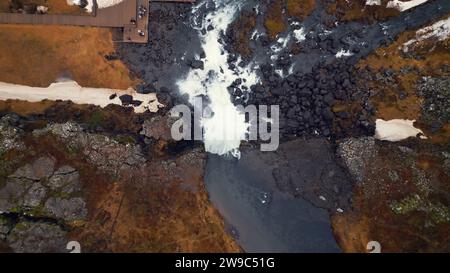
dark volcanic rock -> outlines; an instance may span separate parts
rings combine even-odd
[[[418,88],[418,94],[424,98],[424,102],[422,106],[422,115],[421,120],[428,124],[433,132],[437,132],[446,124],[450,123],[450,76],[439,78],[425,78],[419,83]]]
[[[126,95],[122,95],[118,98],[121,100],[122,104],[127,105],[132,104],[133,101],[133,97],[131,95],[125,94]]]
[[[192,61],[190,63],[190,67],[192,67],[194,69],[199,69],[203,70],[204,69],[204,65],[203,61],[197,60]]]

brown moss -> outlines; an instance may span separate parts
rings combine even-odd
[[[36,114],[42,114],[48,109],[55,104],[55,102],[46,100],[41,102],[30,102],[17,100],[13,100],[1,101],[0,99],[0,113],[5,113],[12,112],[24,116]]]
[[[336,240],[338,244],[345,252],[352,253],[362,253],[367,252],[366,248],[367,242],[374,240],[370,238],[370,220],[365,216],[355,217],[355,214],[344,213],[346,214],[334,214],[331,218],[332,225]]]
[[[21,101],[9,101],[0,101],[0,114],[11,113],[16,113],[23,116],[40,115],[45,117],[47,121],[51,122],[62,123],[69,121],[74,121],[88,125],[89,129],[96,130],[97,128],[118,134],[138,134],[142,128],[141,123],[143,118],[147,118],[153,115],[153,113],[144,113],[136,114],[132,109],[122,107],[118,105],[110,105],[104,108],[92,105],[80,105],[65,101],[61,102],[44,101],[36,103],[32,103]]]
[[[278,34],[282,32],[286,29],[286,25],[285,20],[283,13],[284,5],[285,4],[283,0],[273,0],[271,4],[269,6],[268,11],[265,18],[264,24],[266,28],[267,32],[268,35],[270,39],[274,40]]]
[[[316,6],[316,0],[287,0],[286,5],[287,12],[289,16],[292,16],[298,18],[296,19],[302,20],[306,19],[314,10]]]
[[[235,22],[231,25],[231,29],[232,29],[236,39],[233,45],[235,51],[239,53],[242,57],[246,58],[250,56],[251,52],[249,45],[252,33],[256,25],[256,16],[255,12],[250,12],[244,11]]]
[[[385,8],[389,0],[382,0],[381,5],[377,5],[369,6],[365,5],[366,0],[354,0],[350,1],[344,0],[337,0],[336,2],[330,3],[326,3],[326,9],[327,13],[336,15],[339,21],[361,21],[368,22],[381,21],[391,17],[399,15],[401,13],[397,10],[392,8]]]

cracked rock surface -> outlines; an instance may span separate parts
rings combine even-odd
[[[65,252],[65,248],[68,240],[65,238],[66,232],[62,230],[59,226],[53,224],[28,222],[21,222],[14,227],[10,232],[6,240],[14,252],[38,253],[49,252]]]
[[[78,171],[69,166],[63,166],[55,170],[55,166],[56,162],[54,158],[49,156],[43,156],[19,168],[12,174],[7,177],[6,184],[0,188],[0,211],[3,213],[24,213],[32,216],[37,213],[40,217],[55,217],[65,221],[69,221],[85,219],[87,214],[84,200],[79,197],[75,197],[81,190]]]
[[[51,133],[56,136],[61,138],[67,144],[70,149],[76,150],[80,150],[92,164],[105,171],[116,172],[121,169],[125,169],[128,167],[135,167],[146,162],[146,160],[142,153],[140,146],[129,144],[123,145],[113,138],[103,135],[84,132],[82,127],[76,123],[70,122],[60,124],[49,124],[46,128],[39,130],[35,130],[33,133],[37,136],[47,133]]]

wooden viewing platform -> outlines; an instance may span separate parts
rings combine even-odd
[[[149,0],[123,0],[120,4],[98,10],[96,1],[94,0],[93,10],[91,15],[75,15],[53,14],[31,14],[9,13],[0,13],[0,24],[35,24],[62,25],[81,26],[104,27],[112,27],[123,28],[123,42],[140,43],[148,43]],[[179,2],[192,3],[196,0],[157,0],[156,2]],[[146,11],[139,19],[138,12],[139,7],[143,7]],[[141,31],[144,35],[139,35]]]

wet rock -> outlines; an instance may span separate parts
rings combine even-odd
[[[255,152],[244,152],[241,158],[248,162],[252,160],[265,162],[264,164],[272,164],[271,171],[277,189],[292,196],[305,199],[319,207],[326,208],[333,212],[338,208],[347,208],[350,206],[349,201],[353,187],[351,179],[343,168],[339,165],[329,142],[321,137],[316,139],[301,140],[299,139],[281,144],[276,154],[267,154]],[[327,202],[323,202],[319,197],[319,195],[326,197]],[[265,168],[269,165],[264,165],[258,167]],[[256,160],[257,157],[261,157],[261,159]]]
[[[166,109],[170,109],[173,105],[174,103],[170,95],[170,94],[169,90],[163,87],[162,87],[158,93],[156,94],[158,101],[159,102],[164,105]]]
[[[199,69],[203,70],[204,68],[204,62],[200,60],[194,60],[193,62],[192,60],[190,64],[191,68],[195,69]]]

